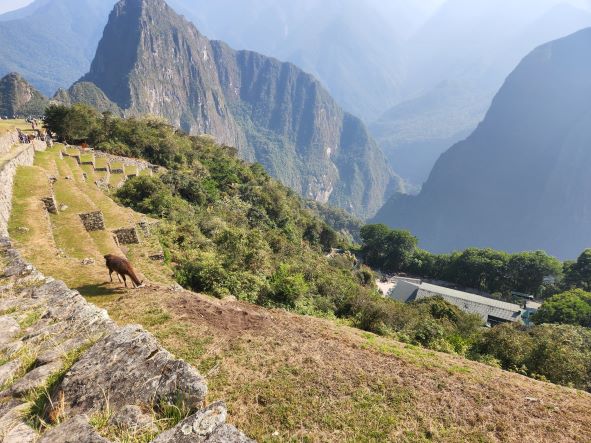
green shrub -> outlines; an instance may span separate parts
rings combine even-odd
[[[534,323],[555,323],[577,325],[591,327],[591,294],[580,289],[574,289],[555,295],[547,299],[532,319]]]
[[[281,264],[270,279],[269,286],[269,290],[267,296],[268,299],[280,305],[290,307],[294,307],[299,299],[307,294],[310,288],[305,279],[303,274],[292,271],[287,264]]]

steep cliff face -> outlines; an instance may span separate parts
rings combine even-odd
[[[212,42],[214,54],[225,96],[247,139],[246,149],[242,149],[245,157],[261,163],[275,176],[304,196],[324,203],[329,202],[354,212],[357,208],[366,206],[367,210],[374,212],[377,208],[370,202],[379,202],[383,197],[383,184],[390,180],[390,171],[383,167],[384,161],[379,150],[369,136],[363,124],[359,119],[344,112],[315,78],[292,65],[249,51],[235,51],[220,42]],[[374,180],[379,186],[368,186],[367,179]]]
[[[18,73],[11,73],[0,79],[0,116],[7,116],[11,117],[15,115],[21,116],[36,115],[42,115],[48,102],[45,97],[28,83]]]
[[[211,49],[209,41],[198,32],[195,27],[178,15],[163,1],[123,0],[116,4],[112,12],[89,73],[81,80],[96,84],[114,102],[130,114],[151,114],[165,116],[173,124],[190,133],[208,133],[216,136],[222,143],[238,145],[238,131],[232,117],[226,107],[222,91],[218,81],[215,63],[209,56]]]
[[[472,246],[490,246],[511,251],[543,249],[562,258],[572,258],[591,243],[591,177],[588,172],[591,165],[591,28],[539,47],[527,56],[509,77],[495,98],[485,119],[468,139],[455,145],[440,158],[419,197],[394,197],[377,215],[376,220],[398,227],[410,228],[422,241],[422,246],[435,251],[447,251]]]
[[[276,177],[305,197],[338,205],[360,216],[371,215],[380,207],[391,186],[398,189],[401,185],[391,170],[360,120],[343,112],[318,81],[295,66],[250,51],[234,51],[222,42],[210,41],[191,24],[177,14],[162,0],[121,0],[112,12],[89,73],[80,80],[95,85],[127,115],[150,114],[161,115],[187,132],[212,134],[218,141],[237,147],[243,159],[262,163]],[[88,101],[79,95],[71,101]]]

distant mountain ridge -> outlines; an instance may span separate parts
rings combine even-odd
[[[0,76],[12,72],[19,72],[34,86],[47,96],[53,95],[58,88],[72,84],[88,69],[89,63],[114,0],[38,0],[26,7],[0,16]]]
[[[238,148],[243,159],[262,163],[271,174],[305,197],[338,206],[362,217],[374,214],[381,206],[389,193],[402,187],[402,182],[391,170],[381,152],[360,120],[342,110],[315,78],[293,65],[249,51],[236,51],[221,42],[209,41],[189,22],[177,14],[162,0],[120,0],[112,11],[89,72],[67,92],[61,91],[57,97],[65,102],[102,102],[104,106],[117,105],[126,115],[153,114],[163,116],[187,132],[212,134],[218,141]]]
[[[388,158],[403,178],[418,186],[425,182],[437,158],[454,144],[462,140],[477,127],[502,83],[523,57],[539,45],[566,36],[591,25],[591,12],[568,0],[447,0],[422,28],[405,45],[406,52],[411,54],[403,87],[409,97],[387,111],[368,126]]]
[[[38,116],[43,114],[49,100],[33,87],[17,73],[11,73],[0,79],[0,116],[4,117],[23,116]]]
[[[508,78],[496,96],[484,120],[466,140],[457,144],[440,157],[419,196],[413,197],[397,195],[389,201],[374,220],[410,230],[420,238],[422,246],[435,252],[447,252],[473,246],[488,246],[508,251],[543,249],[561,258],[574,258],[585,245],[591,245],[591,204],[587,198],[591,192],[591,92],[591,27],[564,38],[541,46],[528,55]]]

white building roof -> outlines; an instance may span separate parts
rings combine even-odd
[[[520,319],[522,312],[522,308],[518,305],[456,290],[426,283],[422,283],[418,288],[415,299],[418,300],[435,296],[441,296],[443,299],[465,311],[479,315],[487,322],[490,315],[491,316],[508,321],[516,321]]]

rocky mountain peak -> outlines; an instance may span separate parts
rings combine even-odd
[[[392,188],[400,188],[400,181],[393,173],[361,120],[344,112],[316,79],[295,66],[251,51],[236,51],[222,42],[209,40],[198,31],[195,26],[179,15],[162,0],[120,0],[112,11],[89,72],[70,91],[70,98],[60,92],[60,100],[64,102],[86,101],[108,105],[112,102],[121,109],[124,115],[157,115],[165,117],[174,125],[191,134],[209,134],[219,142],[236,147],[244,160],[260,162],[274,176],[306,198],[339,206],[361,217],[371,215],[377,211]],[[101,90],[108,100],[102,99]]]
[[[8,74],[0,80],[0,116],[28,115],[38,115],[42,114],[47,103],[47,99],[24,79],[20,74],[12,72]]]
[[[375,220],[396,227],[409,229],[421,239],[424,248],[438,252],[448,252],[473,246],[488,247],[513,252],[542,249],[563,259],[573,259],[579,254],[581,245],[591,243],[591,206],[585,197],[591,193],[591,181],[588,171],[591,166],[591,75],[591,27],[561,39],[540,46],[523,59],[498,92],[484,120],[466,140],[456,144],[440,157],[418,197],[394,197],[379,213]]]

